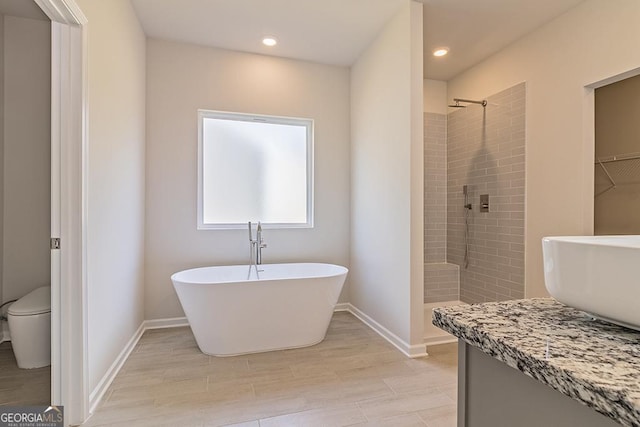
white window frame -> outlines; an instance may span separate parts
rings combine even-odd
[[[306,205],[306,223],[263,223],[263,227],[272,229],[279,228],[285,229],[292,228],[314,228],[314,119],[265,115],[230,112],[214,110],[198,109],[198,148],[197,171],[197,230],[243,229],[247,227],[247,223],[219,223],[213,224],[204,222],[203,214],[204,210],[203,178],[204,168],[203,145],[203,124],[205,118],[210,118],[250,122],[252,121],[275,124],[306,126],[306,160],[307,164],[306,173],[307,198]]]

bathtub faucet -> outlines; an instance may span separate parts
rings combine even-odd
[[[261,251],[262,249],[267,247],[267,245],[268,244],[264,243],[264,240],[262,236],[262,227],[260,222],[259,221],[257,226],[256,249],[256,264],[261,266],[262,262],[262,256]]]
[[[248,222],[249,235],[250,247],[250,256],[249,271],[251,271],[251,267],[255,265],[256,273],[260,271],[257,266],[262,264],[262,259],[261,250],[267,246],[262,236],[262,227],[260,222],[258,222],[256,233],[256,239],[253,238],[252,229],[252,223]]]

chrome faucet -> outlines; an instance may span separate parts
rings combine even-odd
[[[249,276],[251,272],[251,267],[255,266],[256,274],[264,270],[258,270],[258,265],[262,265],[262,257],[261,250],[267,247],[262,236],[262,227],[259,221],[256,230],[256,239],[253,239],[252,228],[252,223],[248,222],[250,248]]]
[[[267,245],[268,244],[264,243],[264,240],[262,236],[262,227],[260,222],[259,221],[257,226],[256,249],[256,264],[261,266],[262,262],[262,255],[261,253],[262,249],[267,247]]]

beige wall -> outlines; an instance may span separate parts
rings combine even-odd
[[[596,159],[608,160],[615,156],[636,155],[640,152],[640,126],[638,120],[640,113],[640,75],[597,89],[595,96],[595,128],[596,132],[595,147]],[[599,165],[595,165],[595,190],[596,196],[594,202],[594,232],[598,235],[623,234],[640,234],[640,163],[640,159],[603,163],[606,171]],[[614,181],[617,187],[612,188],[607,172]]]
[[[352,187],[351,210],[351,283],[350,302],[356,307],[406,343],[422,339],[422,325],[417,325],[416,305],[422,306],[423,281],[422,264],[423,183],[422,90],[414,81],[416,70],[412,58],[415,46],[414,31],[422,28],[422,21],[414,22],[414,15],[422,16],[421,5],[408,1],[396,17],[391,20],[353,66],[351,70],[351,175]],[[421,272],[417,278],[415,267]]]
[[[88,19],[88,162],[87,273],[88,302],[89,390],[93,391],[143,321],[143,309],[145,133],[145,37],[129,0],[96,1],[92,0],[76,0]]]
[[[3,150],[4,154],[3,179],[3,228],[2,294],[5,300],[18,298],[38,287],[50,284],[50,253],[49,249],[50,225],[50,130],[51,59],[50,22],[4,15],[3,78]]]
[[[145,314],[147,319],[184,316],[170,279],[171,274],[184,269],[202,266],[248,263],[248,238],[246,229],[228,230],[196,230],[197,130],[197,108],[283,116],[312,118],[315,122],[315,227],[311,229],[266,229],[263,234],[268,247],[263,250],[264,263],[312,261],[349,265],[349,73],[347,68],[149,39],[147,47],[147,113],[146,263]]]
[[[527,83],[526,108],[526,147],[525,292],[527,297],[547,295],[544,285],[541,246],[541,237],[549,235],[593,234],[593,130],[588,127],[593,113],[589,113],[590,91],[584,87],[640,66],[640,51],[637,47],[640,36],[640,27],[637,23],[640,12],[640,3],[636,0],[589,0],[447,83],[449,97],[482,98],[524,81]]]

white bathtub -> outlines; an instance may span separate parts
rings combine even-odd
[[[307,263],[289,264],[264,264],[259,266],[261,271],[257,278],[254,266],[248,278],[249,266],[222,266],[198,268],[172,274],[171,279],[200,349],[204,353],[216,356],[228,356],[309,346],[321,342],[324,338],[348,271],[345,267],[329,264]]]

